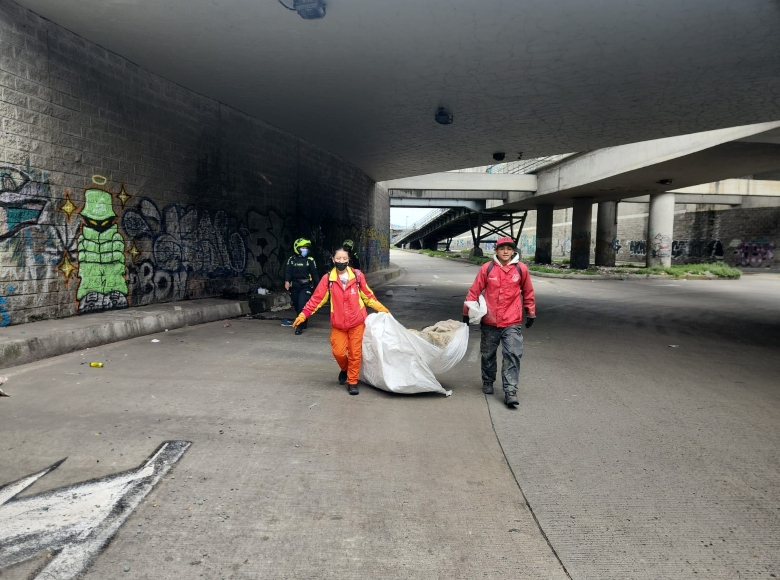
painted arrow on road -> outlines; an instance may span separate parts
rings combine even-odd
[[[18,499],[14,497],[60,465],[64,459],[39,472],[0,487],[0,572],[6,568],[30,559],[43,550],[49,550],[55,553],[54,557],[35,578],[43,580],[70,580],[82,573],[105,547],[111,538],[158,482],[183,455],[192,443],[186,441],[168,441],[161,444],[155,452],[141,465],[131,470]]]

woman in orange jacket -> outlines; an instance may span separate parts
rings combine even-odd
[[[349,266],[349,253],[345,247],[339,247],[334,253],[334,267],[329,273],[321,278],[313,294],[293,323],[294,328],[304,323],[308,318],[330,299],[332,328],[330,338],[333,355],[341,370],[338,377],[339,384],[348,384],[348,391],[351,396],[359,394],[358,382],[362,357],[362,342],[367,314],[366,305],[379,312],[389,313],[389,310],[380,303],[369,287],[362,272]]]

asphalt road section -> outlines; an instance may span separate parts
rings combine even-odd
[[[500,391],[487,398],[496,433],[513,471],[541,527],[572,579],[739,579],[780,578],[780,274],[758,274],[732,280],[693,281],[661,279],[607,280],[572,280],[534,277],[538,317],[534,327],[526,330],[519,394],[521,404],[515,413],[505,408]],[[463,281],[463,269],[472,280],[477,267],[406,253],[392,259],[413,273],[395,284],[401,286],[415,280],[419,292],[457,301],[458,292],[447,291]],[[472,378],[469,389],[479,390],[478,329],[472,328],[471,354],[458,372]],[[395,292],[395,311],[409,292]],[[436,298],[422,300],[431,306]]]
[[[465,360],[439,379],[454,395],[398,396],[361,385],[361,395],[350,398],[336,380],[338,370],[329,352],[327,316],[318,313],[302,337],[270,320],[233,319],[121,342],[6,370],[11,398],[0,399],[0,484],[35,474],[67,456],[67,460],[22,492],[20,499],[101,477],[112,484],[144,467],[164,441],[192,443],[134,509],[106,549],[86,568],[85,578],[552,578],[598,579],[779,578],[780,528],[780,380],[780,276],[759,274],[736,281],[613,280],[600,281],[535,278],[539,319],[525,334],[519,409],[506,409],[500,391],[486,398],[480,391],[478,328],[473,328]],[[380,299],[406,327],[417,328],[460,315],[463,296],[478,270],[471,264],[394,251],[390,257],[405,273],[376,290]],[[2,578],[25,578],[49,562],[47,553],[0,572]],[[105,362],[101,370],[87,367],[92,360]]]
[[[683,579],[763,579],[780,577],[780,299],[780,275],[744,276],[741,280],[685,281],[663,280],[601,281],[533,279],[539,298],[539,318],[527,337],[518,417],[509,416],[494,399],[490,401],[497,434],[537,518],[573,578]]]
[[[511,578],[566,579],[566,573],[538,527],[510,471],[493,430],[485,400],[469,372],[457,367],[441,379],[455,395],[397,396],[363,385],[359,396],[349,396],[337,380],[338,369],[330,352],[327,314],[317,314],[301,337],[273,320],[235,319],[179,329],[98,347],[4,370],[12,396],[1,401],[0,483],[9,483],[37,473],[35,482],[0,510],[14,508],[15,530],[30,522],[31,533],[48,527],[62,536],[60,544],[47,543],[44,533],[26,540],[25,549],[52,548],[65,544],[68,565],[83,562],[83,578],[297,578]],[[408,287],[401,284],[390,298],[378,287],[378,295],[406,324],[458,317],[463,285],[442,295],[439,286]],[[100,532],[90,528],[128,494],[135,496],[146,493],[102,553],[84,539]],[[134,491],[138,473],[154,462],[155,451],[167,441],[189,446],[167,470],[153,489]],[[31,559],[2,569],[2,578],[27,578],[44,568],[58,565],[55,553],[44,551]],[[405,294],[416,307],[404,309]],[[68,457],[42,476],[41,471]],[[89,362],[103,362],[103,368],[90,367]]]

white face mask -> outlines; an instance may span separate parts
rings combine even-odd
[[[306,257],[308,254],[308,249],[304,248],[300,249],[300,254],[302,257]]]

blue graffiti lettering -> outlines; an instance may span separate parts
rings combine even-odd
[[[3,305],[6,303],[7,299],[6,297],[0,297],[0,327],[4,327],[10,325],[10,315],[7,311]],[[7,286],[7,292],[9,296],[14,292],[14,286]]]

